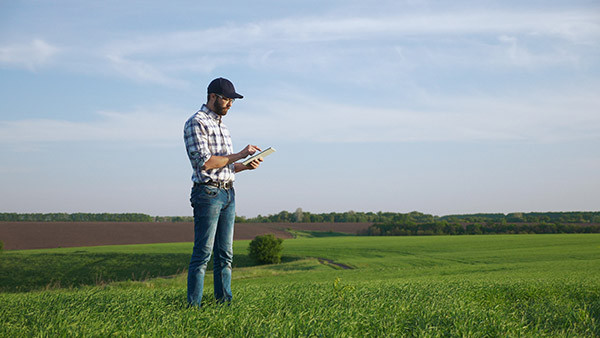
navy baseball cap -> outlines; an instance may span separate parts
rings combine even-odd
[[[241,99],[244,97],[236,92],[234,86],[232,82],[224,78],[220,78],[214,79],[209,85],[207,90],[208,94],[213,93],[222,95],[228,98]]]

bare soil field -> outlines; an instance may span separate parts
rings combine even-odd
[[[108,245],[162,243],[183,242],[192,242],[194,234],[193,229],[193,224],[189,222],[159,222],[155,223],[135,222],[0,222],[0,240],[4,242],[4,249],[11,250]],[[234,240],[252,239],[256,236],[270,233],[280,238],[291,238],[292,236],[286,229],[314,231],[329,231],[355,234],[359,230],[368,228],[372,223],[237,223],[235,227]]]

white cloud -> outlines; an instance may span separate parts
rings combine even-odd
[[[275,89],[267,89],[268,95],[256,96],[239,106],[235,106],[225,120],[236,138],[270,142],[344,143],[377,142],[443,142],[447,141],[474,142],[512,141],[542,143],[581,140],[598,141],[600,133],[600,116],[597,112],[600,100],[595,93],[563,90],[562,95],[543,91],[531,92],[524,96],[519,94],[494,97],[485,94],[468,96],[435,96],[422,93],[420,108],[385,106],[377,106],[377,101],[367,100],[363,105],[352,105],[333,100],[329,97],[316,97],[301,93],[300,89],[285,88]],[[32,119],[12,121],[0,121],[0,144],[15,149],[33,149],[48,142],[73,142],[86,141],[109,142],[123,142],[135,145],[156,145],[180,146],[182,142],[182,127],[190,112],[167,107],[140,109],[130,112],[99,111],[95,120],[82,122],[46,119]]]
[[[475,10],[464,10],[455,12],[431,13],[418,13],[408,12],[379,17],[330,18],[326,17],[304,18],[296,20],[284,20],[265,23],[263,30],[275,36],[295,41],[324,41],[343,39],[361,39],[384,38],[403,36],[421,36],[436,35],[447,36],[452,35],[501,33],[508,34],[530,34],[554,36],[575,41],[593,41],[600,36],[600,25],[598,21],[599,13],[580,11],[518,11],[496,10],[481,11]]]
[[[382,108],[371,106],[359,106],[336,103],[330,100],[300,95],[291,95],[271,90],[269,96],[256,97],[241,107],[235,107],[225,119],[236,138],[269,141],[321,143],[394,142],[433,142],[456,141],[470,142],[491,141],[557,142],[575,140],[597,140],[600,133],[600,117],[597,113],[600,101],[595,95],[582,93],[566,93],[560,96],[539,92],[530,94],[526,97],[423,97],[436,103],[422,109]],[[134,145],[157,145],[180,146],[183,123],[190,113],[164,108],[142,109],[131,112],[99,112],[95,121],[78,122],[63,120],[35,119],[12,121],[0,121],[0,144],[16,149],[34,148],[49,142],[76,142],[80,141],[125,142]]]
[[[355,69],[365,58],[383,54],[382,58],[389,60],[403,52],[396,62],[424,66],[453,67],[457,65],[501,65],[521,67],[541,67],[559,64],[577,64],[582,61],[579,56],[585,48],[598,49],[600,39],[600,14],[596,10],[576,9],[561,10],[551,9],[528,10],[492,9],[458,9],[419,10],[405,4],[386,5],[391,7],[383,15],[368,13],[356,15],[325,14],[309,16],[286,17],[270,20],[230,22],[195,30],[161,31],[158,27],[150,33],[128,33],[126,38],[114,40],[109,26],[103,34],[96,33],[93,41],[89,40],[85,31],[81,32],[81,41],[65,41],[61,44],[70,46],[66,51],[39,38],[26,43],[0,46],[0,63],[34,70],[50,62],[61,51],[60,66],[82,72],[94,70],[105,74],[107,69],[119,75],[138,81],[180,88],[187,86],[190,78],[195,73],[207,74],[218,68],[236,66],[301,73],[314,68],[325,72],[329,67],[333,76],[341,76],[335,72],[345,65]],[[552,47],[539,51],[531,46],[530,41],[544,41]],[[373,65],[369,71],[384,72],[388,65],[375,69]],[[373,63],[381,64],[379,59]]]
[[[180,144],[182,136],[182,120],[186,114],[178,114],[176,109],[163,107],[164,109],[155,108],[151,110],[141,109],[131,112],[116,112],[104,111],[97,114],[98,119],[91,121],[79,122],[64,120],[40,119],[32,119],[12,121],[0,121],[0,144],[8,145],[12,148],[24,149],[25,145],[34,144],[42,145],[48,142],[77,142],[81,141],[120,142],[125,142],[138,145],[147,143],[154,147],[158,144],[169,145]]]
[[[434,103],[423,109],[381,108],[374,106],[359,106],[335,103],[327,99],[320,100],[313,97],[287,96],[274,92],[267,100],[247,105],[244,112],[228,118],[228,123],[235,132],[236,136],[248,139],[263,139],[270,142],[274,140],[327,143],[332,142],[414,142],[461,141],[468,142],[491,141],[519,141],[539,143],[581,140],[598,140],[600,133],[600,117],[597,113],[600,101],[595,95],[577,92],[565,93],[559,96],[544,92],[529,93],[527,97],[519,96],[493,97],[489,96],[451,97],[426,97]],[[284,97],[281,101],[272,99],[276,97]]]
[[[110,60],[113,67],[115,69],[120,73],[132,79],[142,82],[146,82],[160,84],[175,87],[184,87],[188,84],[184,81],[176,79],[167,75],[148,62],[128,60],[118,55],[107,55],[108,60]]]
[[[301,72],[307,69],[334,67],[344,64],[358,64],[372,53],[379,54],[383,52],[398,57],[398,50],[403,50],[401,61],[419,63],[425,54],[426,61],[437,61],[437,66],[451,67],[455,64],[503,64],[511,66],[543,66],[565,63],[576,64],[579,60],[577,54],[581,48],[597,48],[600,40],[600,16],[592,11],[464,11],[443,13],[401,12],[384,16],[333,17],[323,16],[290,18],[239,24],[231,24],[194,31],[181,31],[139,36],[124,40],[107,42],[103,50],[110,63],[121,73],[138,80],[171,85],[176,84],[191,71],[207,73],[220,66],[240,65]],[[528,48],[526,41],[544,41],[552,47],[536,52]],[[381,46],[390,46],[388,51]]]
[[[60,52],[60,48],[52,45],[40,39],[35,39],[29,43],[17,44],[4,46],[0,46],[0,64],[4,64],[12,66],[22,67],[33,71],[34,70],[48,63],[54,56]]]
[[[556,46],[551,44],[544,49],[536,51],[527,46],[527,42],[515,36],[501,35],[498,39],[501,45],[490,48],[490,55],[492,55],[489,59],[490,63],[497,65],[522,67],[531,69],[549,67],[563,64],[572,65],[578,65],[581,58],[576,52],[561,45]]]

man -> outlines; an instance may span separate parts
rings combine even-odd
[[[261,150],[257,146],[249,145],[239,152],[234,153],[230,134],[222,119],[230,109],[235,99],[240,99],[244,97],[237,93],[232,83],[225,78],[217,78],[208,85],[207,103],[202,105],[201,109],[186,121],[184,129],[184,139],[187,151],[193,170],[192,180],[193,186],[190,199],[194,214],[194,245],[188,272],[188,289],[187,298],[190,305],[200,306],[203,293],[205,271],[214,248],[214,294],[218,302],[230,302],[232,298],[231,285],[231,266],[233,255],[232,249],[235,215],[235,192],[233,188],[234,174],[241,171],[256,169],[263,159],[255,160],[247,165],[235,162]]]

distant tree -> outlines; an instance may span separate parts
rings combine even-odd
[[[295,222],[302,222],[303,220],[303,212],[302,208],[297,208],[294,214],[295,220]]]
[[[272,234],[268,234],[266,235],[261,235],[257,236],[251,241],[248,249],[250,257],[259,263],[264,264],[273,264],[281,262],[281,253],[283,249],[283,239],[277,238]]]
[[[282,223],[290,222],[292,219],[291,214],[287,211],[282,211],[276,215],[274,215],[271,217],[270,217],[272,222],[284,222]]]
[[[523,222],[525,221],[523,213],[519,212],[515,212],[517,213],[511,213],[506,216],[507,221],[510,222]]]

